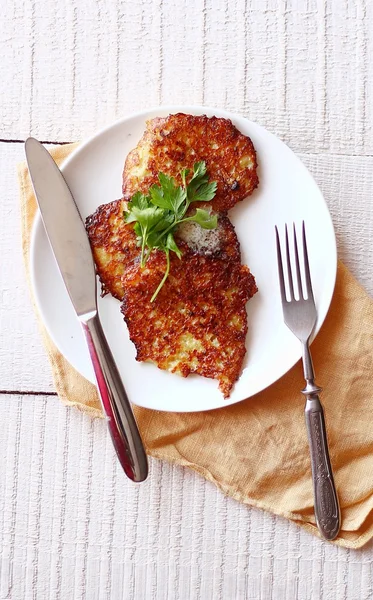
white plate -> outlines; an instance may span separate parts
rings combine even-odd
[[[259,167],[259,187],[249,199],[236,206],[229,215],[236,228],[242,251],[242,262],[247,264],[255,276],[259,291],[248,304],[249,331],[246,344],[247,350],[242,374],[229,399],[225,401],[219,390],[217,381],[194,375],[186,379],[159,370],[151,364],[135,362],[135,349],[130,340],[116,300],[111,297],[98,298],[99,311],[104,329],[131,401],[138,405],[154,409],[181,412],[201,411],[226,406],[254,395],[274,382],[288,371],[300,357],[300,345],[283,323],[278,287],[274,229],[275,224],[306,222],[311,271],[318,312],[317,333],[327,313],[334,289],[336,270],[336,244],[332,222],[322,194],[306,168],[286,145],[259,125],[225,111],[205,107],[172,106],[158,108],[125,118],[102,131],[80,146],[64,164],[62,170],[84,220],[101,204],[120,198],[122,169],[126,155],[136,145],[144,130],[146,119],[178,112],[213,115],[231,119],[241,132],[250,136],[257,151]],[[33,228],[31,250],[31,275],[37,304],[49,334],[60,351],[83,376],[94,383],[94,376],[83,336],[56,266],[40,218],[38,214]],[[300,388],[302,383],[300,370]]]

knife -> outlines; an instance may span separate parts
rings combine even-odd
[[[58,267],[77,316],[83,328],[94,370],[99,394],[113,444],[120,462],[127,476],[135,482],[145,481],[148,473],[148,461],[132,409],[99,320],[96,296],[96,273],[90,245],[85,227],[73,197],[61,172],[48,151],[35,139],[31,137],[25,141],[25,153],[33,187],[47,236]]]

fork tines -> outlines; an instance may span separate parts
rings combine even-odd
[[[308,256],[304,220],[302,223],[302,237],[303,255],[305,278],[305,286],[302,285],[299,255],[295,223],[293,225],[293,234],[296,276],[299,298],[304,300],[309,299],[313,299],[313,295]],[[285,242],[286,256],[287,278],[289,291],[290,301],[295,301],[294,286],[292,269],[290,255],[289,238],[287,225],[285,225]],[[285,279],[278,228],[275,225],[276,235],[277,255],[281,297],[283,303],[288,301],[286,297]]]

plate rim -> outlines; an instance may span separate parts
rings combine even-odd
[[[79,144],[61,164],[60,169],[62,173],[73,161],[101,136],[106,134],[133,119],[144,118],[150,118],[150,114],[159,111],[173,113],[181,112],[195,114],[208,112],[210,114],[233,120],[238,120],[242,119],[269,134],[286,146],[295,158],[304,171],[313,182],[320,195],[320,199],[324,203],[332,234],[330,239],[333,243],[333,277],[330,283],[330,293],[324,315],[317,325],[311,337],[311,345],[321,329],[328,314],[335,289],[338,261],[336,234],[327,202],[317,182],[306,166],[293,150],[282,139],[260,124],[250,120],[246,116],[220,108],[202,105],[159,105],[131,113],[114,121],[98,130]],[[36,240],[38,228],[42,226],[40,211],[37,209],[34,217],[30,236],[29,269],[32,292],[37,310],[44,326],[54,345],[67,362],[83,377],[88,381],[91,381],[72,364],[62,351],[58,342],[43,316],[42,304],[36,283],[35,265],[36,249]],[[259,390],[248,395],[244,398],[238,399],[226,398],[218,405],[200,409],[180,409],[172,410],[168,408],[151,407],[133,402],[133,404],[152,410],[158,410],[162,412],[188,413],[201,412],[208,410],[216,410],[248,400],[277,382],[289,372],[300,359],[302,354],[300,345],[299,351],[287,370],[281,374],[268,379],[268,383]]]

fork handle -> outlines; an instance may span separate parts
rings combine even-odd
[[[317,393],[306,393],[305,415],[310,449],[313,485],[314,493],[314,507],[316,522],[319,530],[325,539],[330,540],[335,539],[338,534],[340,527],[340,510],[330,461],[323,408]]]

